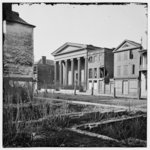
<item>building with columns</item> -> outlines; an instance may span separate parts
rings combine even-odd
[[[55,51],[51,54],[54,56],[55,60],[55,71],[54,75],[55,85],[60,88],[64,89],[74,89],[74,85],[76,84],[77,90],[80,86],[81,87],[85,90],[86,90],[87,74],[87,51],[88,47],[87,45],[71,43],[66,43],[60,47]]]
[[[103,66],[104,70],[106,66],[104,62],[106,59],[105,55],[103,55],[106,51],[110,51],[111,55],[107,56],[110,57],[110,61],[107,61],[108,62],[111,69],[107,69],[109,74],[108,77],[113,77],[113,55],[112,50],[91,45],[80,44],[74,43],[66,43],[60,47],[51,54],[54,56],[55,62],[55,69],[54,73],[55,83],[56,87],[60,89],[74,89],[75,87],[81,91],[86,91],[91,90],[91,86],[95,86],[94,82],[98,82],[99,84],[98,79],[101,77],[98,74],[96,78],[94,75],[94,69],[98,67],[97,71],[98,70],[100,70],[99,66]],[[98,90],[99,85],[98,83],[96,89]],[[92,71],[92,77],[90,76],[89,78],[89,76]],[[98,58],[96,61],[96,56]],[[102,61],[104,63],[99,63]],[[104,76],[100,78],[104,78]],[[91,61],[92,58],[92,62]]]

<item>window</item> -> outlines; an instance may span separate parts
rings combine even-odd
[[[99,60],[100,62],[103,56],[103,53],[101,52],[100,51],[99,58]]]
[[[99,54],[95,55],[95,62],[98,62],[99,60]]]
[[[94,78],[97,78],[97,68],[94,68]]]
[[[128,58],[128,51],[124,51],[124,60],[127,60]]]
[[[96,62],[96,56],[93,56],[93,62]]]
[[[120,76],[121,74],[121,66],[117,66],[117,75]]]
[[[132,74],[135,74],[135,65],[132,65]]]
[[[96,57],[96,61],[99,62],[99,54],[97,54]]]
[[[89,63],[92,63],[92,57],[91,55],[88,59]]]
[[[89,78],[92,78],[92,69],[89,69]]]
[[[104,77],[104,68],[99,68],[99,74],[100,72],[99,77],[102,78]]]
[[[130,50],[130,59],[133,59],[133,52],[134,51]]]
[[[123,70],[124,75],[127,75],[128,73],[128,65],[124,65],[124,72]]]
[[[145,88],[147,91],[147,79],[146,82]]]
[[[94,55],[93,58],[93,62],[97,62],[97,55]]]
[[[37,66],[34,66],[34,71],[33,71],[35,75],[37,72]]]
[[[142,65],[142,56],[140,56],[140,65]]]

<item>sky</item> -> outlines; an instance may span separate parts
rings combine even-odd
[[[17,5],[13,5],[13,11],[19,12],[20,17],[27,22],[36,26],[34,30],[34,60],[37,61],[43,56],[45,56],[49,59],[54,59],[54,57],[50,54],[65,43],[70,42],[84,44],[90,44],[101,47],[114,48],[121,44],[125,39],[132,40],[136,42],[141,43],[141,37],[142,39],[142,43],[145,48],[147,38],[145,32],[147,29],[147,21],[145,5],[140,5],[133,3],[126,5],[71,5],[67,4],[47,5],[43,3],[41,4],[33,4],[31,5],[27,4]]]

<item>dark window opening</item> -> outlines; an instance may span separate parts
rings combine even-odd
[[[140,55],[140,66],[142,63],[142,57]]]
[[[92,69],[89,69],[89,78],[92,78]]]
[[[132,74],[135,74],[135,65],[132,65]]]
[[[99,68],[100,76],[100,78],[103,78],[104,76],[104,68]]]
[[[37,72],[37,67],[35,65],[33,71],[35,75]]]
[[[133,59],[133,52],[134,51],[130,50],[130,59]]]
[[[94,68],[94,78],[97,78],[97,68]]]
[[[88,59],[89,63],[92,63],[92,57],[91,55]]]

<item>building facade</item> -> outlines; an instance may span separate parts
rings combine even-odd
[[[19,89],[26,87],[31,87],[32,90],[33,74],[33,64],[34,60],[33,53],[33,30],[35,26],[32,25],[28,23],[19,17],[19,13],[12,11],[12,5],[9,3],[3,3],[3,73],[4,91],[5,95],[10,95],[16,93],[13,91],[15,86],[16,87],[20,88]]]
[[[140,89],[139,94],[139,98],[146,98],[147,96],[147,50],[145,49],[143,49],[139,51],[140,55],[140,59],[139,74],[139,81],[140,87],[139,85]]]
[[[86,90],[87,86],[86,87],[87,79],[87,51],[88,47],[87,45],[72,43],[66,43],[60,47],[55,51],[51,54],[54,56],[55,62],[55,69],[54,73],[55,77],[54,76],[55,82],[56,89],[57,88],[62,89],[66,88],[67,89],[74,89],[75,86],[78,90],[80,86],[82,89]]]
[[[76,88],[80,90],[80,91],[84,91],[91,92],[92,88],[94,90],[93,92],[97,93],[104,92],[104,89],[99,88],[102,81],[102,84],[108,83],[109,85],[109,78],[113,77],[113,55],[112,50],[91,45],[78,44],[74,43],[65,43],[65,44],[52,53],[52,54],[55,58],[55,81],[56,87],[58,87],[61,89],[72,89]]]
[[[114,59],[112,49],[104,48],[97,48],[99,49],[91,50],[89,48],[88,53],[88,91],[89,93],[92,89],[93,94],[113,94],[114,89],[113,74],[113,67]]]
[[[138,98],[139,94],[139,73],[140,55],[139,50],[141,50],[142,46],[138,43],[132,41],[126,40],[125,40],[113,51],[114,53],[114,74],[115,88],[115,92],[116,96],[121,97],[133,97]]]
[[[35,88],[36,89],[38,90],[43,89],[53,89],[54,87],[54,61],[52,60],[46,59],[46,56],[42,56],[42,59],[41,59],[37,62],[34,64],[34,73],[36,81]]]

